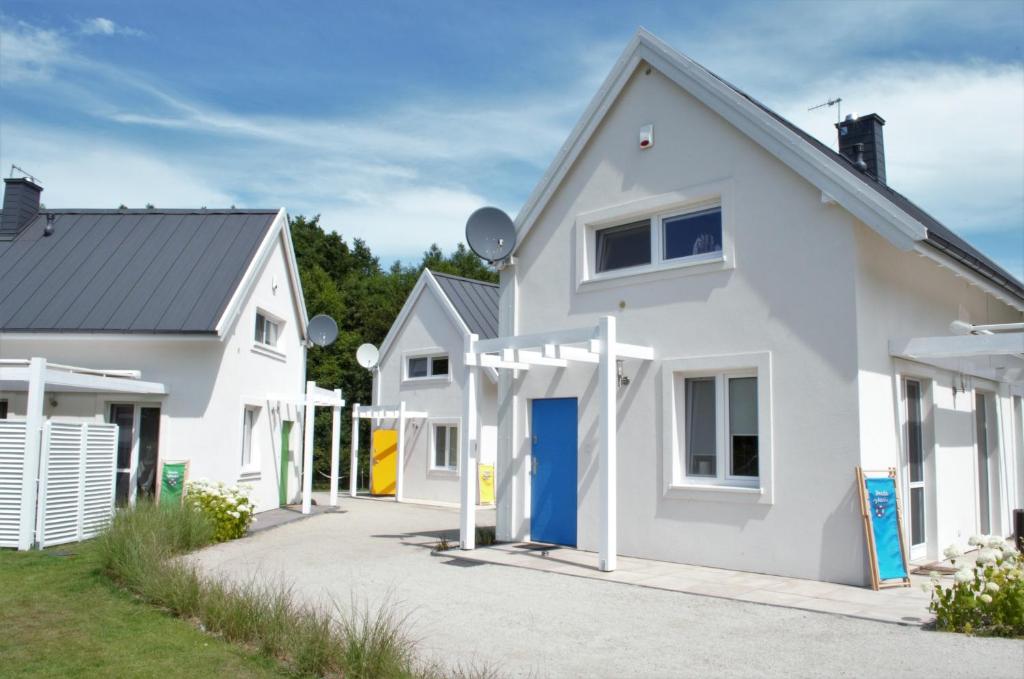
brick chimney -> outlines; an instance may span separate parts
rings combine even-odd
[[[4,193],[2,214],[0,214],[0,240],[11,240],[20,234],[31,222],[39,212],[42,187],[27,178],[12,178],[4,178],[5,189]]]
[[[843,121],[836,124],[838,130],[839,152],[850,160],[859,169],[876,178],[882,183],[886,183],[883,131],[884,119],[874,113],[863,116],[847,115]],[[863,168],[859,161],[863,160]]]

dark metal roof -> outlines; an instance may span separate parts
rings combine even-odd
[[[279,211],[275,210],[50,210],[42,211],[15,239],[0,243],[0,332],[205,333],[212,333]],[[53,235],[42,235],[49,215],[53,215]]]
[[[909,199],[869,174],[857,170],[849,159],[833,150],[756,99],[717,75],[704,69],[711,75],[759,108],[807,142],[820,153],[829,158],[858,180],[891,202],[925,227],[927,232],[927,244],[955,259],[1005,291],[1024,301],[1024,284],[1016,278]]]
[[[471,332],[477,334],[482,340],[498,337],[499,286],[492,283],[430,271]]]

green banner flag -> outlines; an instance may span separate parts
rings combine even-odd
[[[185,482],[187,463],[183,462],[164,463],[162,470],[160,497],[160,504],[181,504]]]

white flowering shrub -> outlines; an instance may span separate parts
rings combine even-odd
[[[222,542],[244,536],[251,523],[256,520],[253,515],[255,507],[249,496],[250,486],[230,486],[221,482],[210,482],[205,479],[190,481],[186,484],[185,502],[208,517],[214,525],[214,542]]]
[[[925,586],[933,593],[929,608],[936,615],[936,627],[941,630],[964,632],[969,634],[1016,637],[1024,636],[1024,559],[1013,547],[997,536],[973,536],[968,543],[981,549],[966,556],[956,545],[948,547],[943,553],[958,569],[950,586],[944,588],[938,573],[931,572],[931,582]]]

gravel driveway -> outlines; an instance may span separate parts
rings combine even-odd
[[[573,677],[949,677],[1024,678],[1024,641],[974,638],[803,611],[717,599],[502,566],[470,563],[453,557],[458,551],[436,556],[430,550],[442,535],[457,536],[458,510],[358,499],[342,500],[342,513],[322,514],[202,551],[193,557],[208,570],[230,578],[283,579],[292,584],[297,595],[315,603],[334,600],[346,607],[354,600],[375,606],[389,599],[409,616],[409,630],[425,659],[492,667],[502,676]],[[478,522],[493,524],[493,511],[480,511]]]

